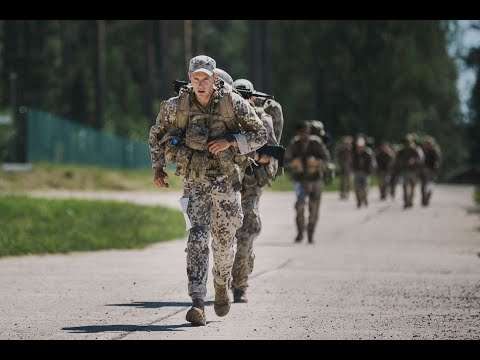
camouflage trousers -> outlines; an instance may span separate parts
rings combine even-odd
[[[354,173],[354,184],[357,201],[357,205],[359,208],[362,204],[368,205],[368,190],[369,176],[366,172],[360,171]]]
[[[434,189],[434,183],[437,177],[437,172],[432,169],[428,168],[424,168],[422,171],[421,176],[421,187],[422,201],[422,205],[428,205]]]
[[[377,179],[380,192],[380,195],[381,199],[386,199],[388,193],[388,189],[390,185],[391,180],[391,176],[390,171],[382,170],[377,172]]]
[[[340,199],[344,199],[348,198],[351,186],[351,176],[352,178],[351,172],[342,172],[340,175]]]
[[[221,285],[228,284],[231,278],[231,272],[235,255],[235,248],[236,242],[235,233],[242,223],[243,215],[241,207],[240,192],[235,192],[232,188],[231,182],[223,175],[216,178],[192,181],[184,179],[184,198],[189,198],[186,213],[191,224],[186,250],[187,258],[188,293],[193,298],[205,298],[207,290],[206,286],[209,266],[209,250],[210,234],[212,238],[211,248],[214,262],[212,271],[215,282]]]
[[[417,175],[416,171],[405,171],[402,173],[403,185],[403,191],[404,205],[407,206],[412,206],[415,193],[415,189],[417,181]]]
[[[307,227],[307,231],[310,235],[314,233],[319,216],[319,212],[323,187],[323,182],[321,178],[317,180],[312,180],[296,182],[295,185],[297,200],[295,204],[296,214],[296,222],[298,234],[303,234],[305,230],[305,210],[307,199],[308,197],[308,211],[309,211]]]
[[[254,175],[245,175],[242,184],[243,184],[241,204],[244,217],[242,226],[238,229],[236,234],[237,240],[237,249],[232,271],[232,289],[246,290],[248,287],[248,278],[253,270],[255,256],[253,250],[253,241],[260,235],[262,224],[259,209],[259,202],[260,198],[263,193],[263,187],[258,186]]]

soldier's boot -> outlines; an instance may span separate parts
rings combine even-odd
[[[217,284],[214,280],[215,295],[214,306],[214,310],[217,316],[222,317],[227,315],[230,309],[231,305],[231,301],[229,297],[227,284],[221,285]]]
[[[308,243],[313,244],[314,242],[313,231],[309,231],[307,235],[308,235]]]
[[[248,299],[247,297],[246,290],[244,289],[233,289],[233,293],[234,303],[248,303]]]
[[[206,319],[204,307],[204,300],[195,298],[195,299],[191,300],[193,301],[193,305],[192,306],[189,310],[186,315],[186,320],[190,322],[193,326],[202,326],[206,325]]]
[[[298,243],[302,241],[303,239],[303,232],[298,232],[298,233],[295,239],[295,243]]]

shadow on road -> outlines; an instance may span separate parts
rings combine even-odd
[[[190,328],[193,326],[189,323],[183,323],[185,324],[173,325],[148,325],[144,326],[138,325],[95,325],[89,326],[69,327],[65,327],[61,330],[65,330],[71,333],[91,333],[114,332],[135,332],[140,331],[144,332],[163,331],[175,331],[180,330],[183,328]]]
[[[134,302],[126,304],[108,304],[105,306],[128,306],[140,308],[151,308],[174,307],[189,307],[193,304],[190,302],[144,302],[138,301],[140,302]],[[205,301],[204,304],[205,306],[209,306],[213,305],[214,301]]]

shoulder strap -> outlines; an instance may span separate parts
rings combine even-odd
[[[235,115],[233,105],[232,95],[230,91],[225,91],[226,89],[222,93],[218,104],[219,108],[218,110],[221,118],[226,124],[227,128],[232,131],[237,127],[235,121]]]
[[[189,93],[187,92],[183,92],[179,97],[178,105],[177,107],[176,122],[176,126],[180,129],[184,131],[186,129],[187,121],[189,116],[190,110],[190,104]]]

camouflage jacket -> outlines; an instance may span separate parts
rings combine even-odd
[[[295,136],[290,142],[287,147],[285,155],[285,160],[290,171],[294,181],[313,180],[321,179],[323,175],[323,169],[330,160],[330,155],[329,151],[319,136],[310,135],[309,140],[305,142],[301,140],[299,136]],[[320,165],[317,169],[310,169],[307,163],[307,159],[312,156],[318,160]],[[299,169],[295,169],[290,165],[294,159],[299,159],[301,163]]]
[[[259,148],[267,142],[267,131],[262,122],[248,102],[239,95],[235,93],[231,93],[234,113],[238,123],[240,131],[235,136],[238,146],[238,153],[243,154],[247,154],[252,152]],[[176,124],[176,116],[179,99],[179,95],[169,99],[163,103],[156,119],[156,124],[151,127],[148,140],[152,163],[152,168],[165,166],[165,143],[160,144],[159,142],[165,133],[169,131],[171,127]],[[196,100],[193,92],[190,93],[190,107],[210,115],[218,114],[218,104],[220,97],[224,95],[224,88],[220,89],[215,88],[210,101],[205,109]]]

